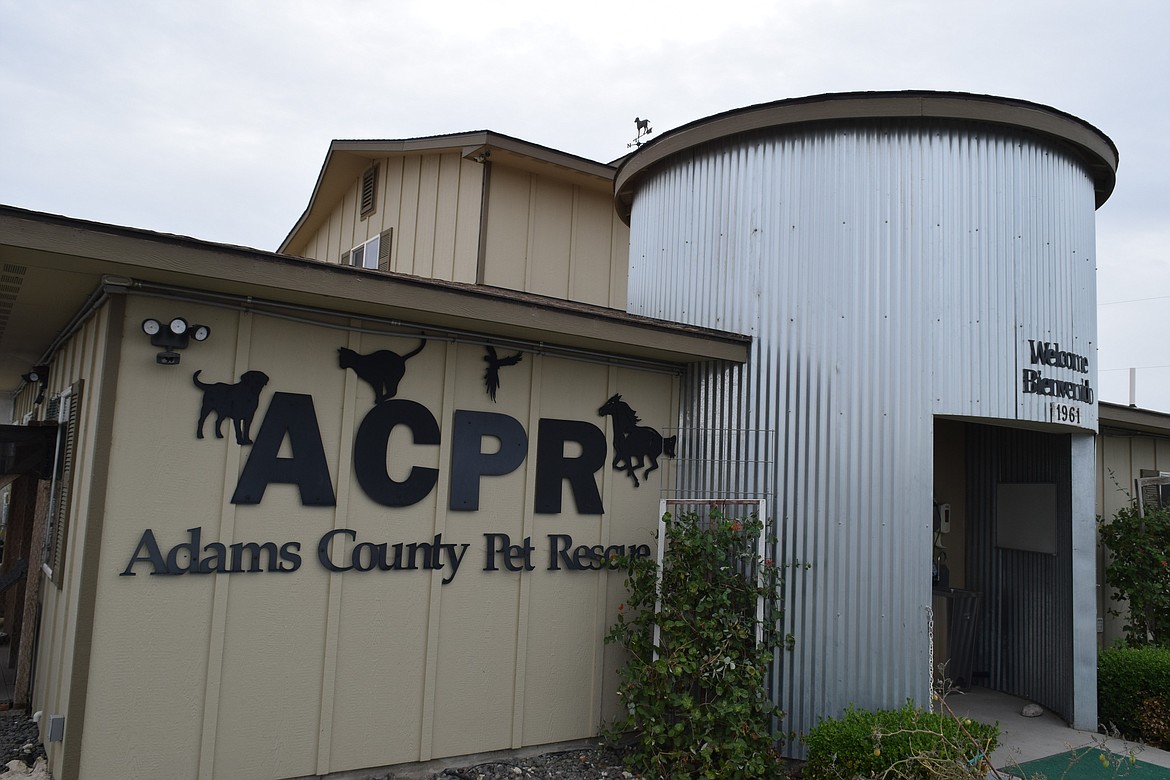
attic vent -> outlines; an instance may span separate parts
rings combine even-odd
[[[14,305],[21,288],[27,267],[13,264],[4,264],[0,272],[0,337],[4,334]]]
[[[378,168],[377,163],[369,168],[363,173],[361,187],[361,205],[360,215],[363,220],[375,212],[376,188]]]

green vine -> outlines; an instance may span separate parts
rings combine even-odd
[[[650,777],[751,778],[774,776],[779,761],[773,729],[774,720],[783,715],[768,697],[767,680],[774,649],[781,640],[778,627],[780,615],[776,598],[779,575],[773,560],[758,557],[753,544],[763,532],[763,523],[754,516],[745,521],[729,520],[714,508],[706,521],[697,514],[665,515],[666,539],[660,589],[657,562],[651,558],[620,558],[614,564],[626,570],[629,594],[605,640],[625,647],[629,657],[620,672],[619,693],[627,713],[611,726],[611,736],[633,733],[635,739],[627,760],[632,769]],[[757,619],[757,606],[762,598],[765,608],[762,624]]]

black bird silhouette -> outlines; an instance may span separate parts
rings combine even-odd
[[[491,346],[486,346],[487,354],[482,358],[488,365],[485,371],[484,378],[487,391],[492,401],[496,403],[496,392],[500,386],[499,373],[499,368],[518,364],[522,359],[522,353],[518,352],[513,355],[502,358],[498,357],[495,349]]]

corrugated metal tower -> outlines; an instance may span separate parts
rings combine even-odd
[[[1061,455],[1065,512],[1056,588],[1068,591],[1066,613],[1054,625],[1057,662],[1024,675],[1023,689],[1051,690],[1049,705],[1076,723],[1096,723],[1092,469],[1096,406],[1092,397],[1060,398],[1078,410],[1076,421],[1056,417],[1053,395],[1025,387],[1025,371],[1042,369],[1067,392],[1096,385],[1095,210],[1111,193],[1118,156],[1110,140],[1093,127],[1053,109],[1019,101],[956,93],[900,92],[829,95],[758,105],[701,120],[656,138],[626,160],[615,182],[618,207],[631,225],[629,312],[754,335],[752,358],[745,367],[710,364],[688,376],[681,428],[726,431],[702,458],[756,464],[750,468],[682,472],[681,485],[695,493],[762,495],[774,509],[781,559],[791,564],[784,596],[793,650],[780,652],[780,702],[790,715],[783,729],[801,732],[846,706],[894,707],[910,698],[926,704],[930,685],[931,536],[935,417],[1059,433]],[[1036,342],[1091,359],[1088,365],[1035,364]],[[971,486],[973,514],[994,501],[995,476]],[[992,671],[989,685],[1013,689]]]

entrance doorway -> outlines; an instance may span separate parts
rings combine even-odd
[[[934,441],[934,494],[937,511],[932,540],[932,556],[936,570],[932,590],[936,679],[941,676],[962,687],[977,685],[1035,701],[1070,721],[1073,717],[1073,632],[1071,436],[1064,434],[936,418]]]

